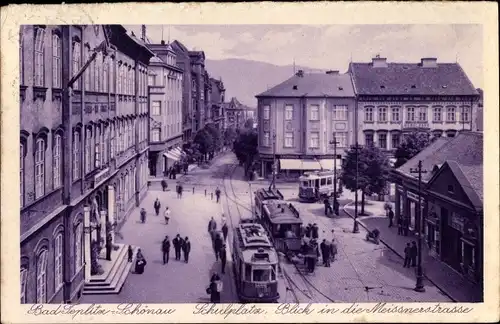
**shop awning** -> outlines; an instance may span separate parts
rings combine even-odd
[[[312,160],[290,159],[280,159],[280,169],[285,170],[321,170],[321,166],[318,160]]]
[[[170,150],[166,152],[165,151],[164,156],[170,159],[175,161],[179,161],[180,160],[180,156],[176,154],[171,150]]]
[[[340,159],[338,159],[335,161],[335,159],[323,159],[319,161],[324,170],[332,170],[334,169],[334,165],[335,163],[336,162],[336,169],[339,170],[342,168],[342,160]]]

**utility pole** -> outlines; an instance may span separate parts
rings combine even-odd
[[[277,169],[276,164],[276,132],[277,131],[273,130],[273,162],[272,173],[273,171],[272,177],[272,188],[275,189],[276,189],[276,185],[275,185]]]
[[[423,284],[422,254],[421,250],[422,248],[422,242],[423,230],[422,232],[423,224],[423,215],[421,203],[421,193],[422,173],[427,173],[427,171],[422,169],[422,162],[421,159],[418,163],[418,169],[411,168],[409,172],[414,174],[418,173],[418,214],[419,218],[418,223],[418,249],[417,270],[416,285],[414,290],[418,292],[425,292],[425,288]]]
[[[333,144],[334,152],[334,198],[333,205],[335,214],[338,216],[337,205],[337,174],[336,169],[337,171],[336,163],[336,159],[337,155],[336,152],[338,141],[337,143],[336,136],[336,132],[333,132],[332,142],[331,140],[329,144]]]
[[[362,148],[358,145],[357,141],[354,147],[356,159],[356,163],[355,184],[355,215],[354,220],[353,233],[359,233],[359,228],[357,219],[358,217],[358,183],[359,163],[359,150]]]

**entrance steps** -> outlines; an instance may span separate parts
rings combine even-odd
[[[138,248],[137,246],[132,246],[134,259],[132,261],[134,262],[128,262],[128,244],[115,244],[120,247],[118,250],[112,252],[112,261],[100,261],[104,269],[104,273],[100,275],[96,275],[91,277],[89,282],[85,283],[83,291],[83,295],[96,295],[115,294],[119,294],[134,263]]]

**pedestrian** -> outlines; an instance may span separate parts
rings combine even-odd
[[[330,208],[330,203],[328,198],[325,198],[324,201],[324,212],[325,216],[329,216],[328,215]]]
[[[416,266],[417,257],[418,253],[418,249],[415,241],[412,241],[412,244],[410,252],[411,256],[411,266],[414,267]]]
[[[319,235],[319,228],[317,224],[315,223],[314,223],[311,229],[312,233],[312,238],[314,239],[318,239]]]
[[[137,255],[136,258],[135,273],[140,274],[142,274],[147,263],[143,255],[142,254],[141,249],[138,249]]]
[[[210,302],[213,303],[220,303],[220,294],[222,290],[222,283],[218,274],[214,273],[211,278],[209,286],[206,290],[207,293],[210,294]]]
[[[221,190],[218,188],[220,187],[217,187],[215,192],[216,196],[216,201],[218,204],[220,200]]]
[[[183,187],[180,183],[178,186],[178,198],[181,199],[182,197]]]
[[[106,241],[105,245],[106,251],[106,259],[107,261],[111,261],[111,252],[113,247],[112,238],[112,234],[110,233],[108,233],[106,237]]]
[[[146,219],[146,212],[144,208],[141,208],[140,214],[140,218],[142,223],[145,223]]]
[[[228,233],[228,227],[226,223],[224,223],[222,227],[222,231],[224,239],[224,243],[226,241]]]
[[[170,217],[169,216],[171,212],[168,206],[165,209],[164,214],[165,224],[168,224],[169,222]]]
[[[408,242],[404,250],[404,265],[405,269],[407,266],[409,269],[411,262],[411,246],[409,242]]]
[[[161,205],[161,204],[158,198],[157,197],[154,203],[154,207],[156,214],[156,216],[158,216],[160,211]]]
[[[180,260],[181,254],[182,243],[182,239],[180,236],[180,234],[177,234],[175,238],[174,238],[172,242],[174,247],[175,253],[175,260]]]
[[[308,223],[305,229],[305,235],[307,238],[311,238],[312,225],[309,223]]]
[[[168,184],[166,180],[164,179],[163,178],[161,182],[162,190],[163,191],[165,192],[167,190],[168,186]]]
[[[334,238],[333,240],[332,238],[332,241],[330,245],[331,253],[331,260],[334,261],[335,261],[336,256],[338,252],[337,245]]]
[[[404,236],[408,236],[409,232],[409,219],[408,217],[404,217],[403,220],[403,234]]]
[[[391,207],[389,207],[388,214],[389,220],[389,224],[388,228],[393,227],[393,224],[394,212],[393,212]]]
[[[191,244],[188,237],[186,236],[183,242],[182,249],[184,255],[184,259],[185,263],[188,263],[190,250],[191,250]]]
[[[327,256],[326,258],[327,251],[326,253],[327,248],[326,243],[326,239],[323,239],[322,243],[320,244],[320,248],[322,256],[323,262],[323,266],[327,267]]]
[[[403,235],[403,224],[402,217],[401,215],[397,218],[398,234],[399,235]]]
[[[162,246],[163,264],[164,264],[168,263],[169,259],[170,245],[170,241],[168,236],[165,236],[164,240],[162,242]]]
[[[128,245],[128,262],[132,262],[133,256],[133,250],[131,245]]]
[[[219,233],[216,233],[215,236],[215,238],[213,242],[214,253],[216,257],[216,261],[218,261],[219,253],[224,243],[223,244],[222,238],[221,238]]]
[[[214,217],[211,217],[211,219],[208,224],[208,232],[211,232],[216,230],[217,226],[216,221],[215,222]]]
[[[226,246],[227,245],[223,244],[219,252],[219,256],[221,261],[221,273],[224,274],[225,274],[225,267],[227,258],[226,251]]]

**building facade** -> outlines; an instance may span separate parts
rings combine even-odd
[[[349,75],[331,71],[324,74],[317,73],[309,74],[299,71],[295,76],[257,96],[258,102],[257,117],[258,115],[259,142],[258,149],[261,162],[261,175],[268,176],[272,171],[272,165],[274,152],[279,163],[276,168],[293,172],[297,171],[327,169],[333,169],[334,159],[340,159],[345,154],[344,150],[354,143],[355,128],[354,117],[355,105],[354,92]],[[334,131],[338,149],[334,153],[334,146],[329,143],[333,140]],[[338,162],[337,167],[342,163]]]
[[[254,108],[251,108],[243,104],[236,98],[232,96],[231,100],[223,105],[224,109],[224,116],[225,120],[226,128],[230,127],[234,127],[236,129],[240,129],[244,127],[245,123],[250,116],[253,118],[255,110]]]
[[[388,63],[386,59],[378,56],[373,58],[371,63],[350,63],[348,73],[351,74],[357,98],[358,123],[358,144],[365,145],[374,144],[378,147],[392,153],[400,144],[403,134],[414,131],[421,131],[430,132],[435,136],[455,136],[459,130],[476,130],[476,118],[479,95],[458,63],[438,63],[436,58],[423,58],[419,64],[399,63]]]
[[[149,112],[150,116],[149,155],[149,167],[150,175],[157,177],[166,175],[168,170],[179,158],[176,154],[172,154],[172,150],[182,146],[183,142],[182,117],[182,100],[183,70],[178,67],[176,63],[176,54],[171,45],[163,42],[160,44],[147,44],[148,48],[152,50],[157,55],[150,60],[149,73]]]
[[[91,279],[90,240],[102,245],[104,236],[113,230],[114,226],[124,220],[131,208],[138,205],[147,190],[148,117],[147,100],[147,66],[152,53],[136,38],[127,34],[121,25],[35,25],[22,27],[20,33],[20,133],[21,303],[73,303],[80,297],[85,281]],[[81,75],[76,75],[90,58],[91,62]],[[70,90],[66,87],[73,77],[78,77]]]
[[[478,283],[482,282],[483,238],[483,137],[481,132],[461,131],[453,138],[439,138],[425,149],[391,173],[396,186],[395,209],[396,220],[401,219],[404,226],[408,228],[409,235],[419,232],[419,224],[423,224],[422,231],[425,236],[430,253],[436,258],[446,263],[470,279]],[[423,169],[421,189],[421,207],[419,213],[418,194],[418,174],[412,173],[421,159]],[[424,219],[419,220],[422,214]]]
[[[205,70],[205,55],[203,51],[189,51],[190,62],[191,66],[192,90],[193,111],[194,119],[194,125],[192,130],[194,135],[205,126],[205,124],[210,118],[209,114],[208,103],[210,99],[210,84],[208,76]]]
[[[211,88],[212,89],[211,94],[211,117],[214,124],[221,132],[225,129],[224,114],[224,109],[223,104],[225,100],[225,90],[224,85],[222,80],[217,80],[213,78],[210,78]]]

